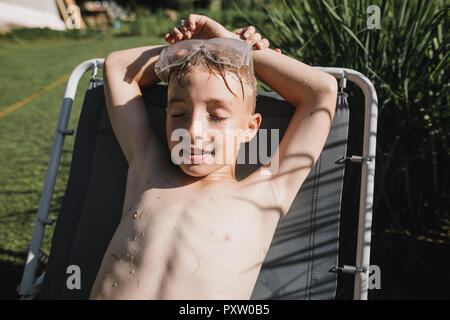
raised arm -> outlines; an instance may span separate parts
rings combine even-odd
[[[268,48],[263,50],[253,51],[254,70],[259,79],[267,84],[295,107],[308,108],[317,109],[321,104],[330,111],[334,110],[337,92],[337,82],[334,77],[326,73],[285,55]]]
[[[147,86],[157,83],[159,80],[154,71],[154,66],[162,49],[167,46],[159,45],[161,46],[149,46],[113,52],[106,57],[103,70],[104,85],[107,108],[112,127],[128,163],[130,164],[138,159],[143,159],[148,153],[149,147],[157,144],[156,138],[150,126],[141,92],[140,87]]]
[[[335,78],[328,74],[278,52],[267,48],[259,51],[253,51],[254,70],[258,77],[293,105],[296,109],[277,151],[271,161],[263,167],[270,168],[275,158],[279,160],[278,170],[268,180],[273,191],[272,205],[282,209],[283,215],[286,214],[299,189],[317,160],[325,144],[331,125],[335,110],[337,95],[337,82]],[[258,176],[258,171],[253,178],[261,180],[262,176]]]

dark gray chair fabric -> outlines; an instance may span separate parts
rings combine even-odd
[[[69,179],[55,228],[43,287],[38,299],[87,299],[108,245],[120,220],[124,196],[127,171],[127,163],[113,133],[106,110],[102,80],[94,79],[86,93],[77,130]],[[346,155],[349,111],[345,106],[339,105],[336,110],[330,134],[323,152],[299,192],[287,215],[280,222],[253,292],[252,299],[335,299],[337,276],[327,270],[338,263],[339,221],[344,173],[344,164],[337,161]],[[279,129],[281,139],[295,109],[274,92],[258,94],[256,112],[261,113],[263,118],[261,129]],[[143,95],[151,123],[158,137],[165,142],[165,109],[167,98],[167,87],[158,85],[143,89]],[[66,283],[69,276],[66,272],[69,265],[78,265],[81,270],[81,289],[68,290]],[[243,179],[263,164],[237,166],[238,179]]]

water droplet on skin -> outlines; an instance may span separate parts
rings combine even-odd
[[[135,272],[132,268],[130,271],[130,274],[134,274]]]
[[[137,219],[139,216],[138,212],[135,212],[133,215],[133,219]]]
[[[137,235],[135,235],[134,240],[135,242],[137,239]]]
[[[118,282],[116,282],[111,286],[116,287],[118,286]]]

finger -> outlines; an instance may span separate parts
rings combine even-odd
[[[173,30],[174,36],[176,40],[182,40],[183,38],[183,33],[176,27],[174,27]]]
[[[236,35],[237,37],[237,39],[243,40],[249,43],[252,43],[245,40],[247,40],[245,36],[244,37],[244,33],[247,28],[240,28],[238,29],[237,29],[233,31],[232,30],[232,34]]]
[[[168,43],[173,44],[174,40],[174,39],[172,35],[168,33],[168,34],[165,35],[165,39]]]
[[[231,33],[238,36],[237,37],[237,38],[243,40],[244,40],[242,36],[242,28],[234,30]]]
[[[254,44],[260,41],[262,37],[261,38],[261,34],[257,33],[255,33],[251,38],[252,44]]]
[[[180,24],[180,29],[182,32],[184,36],[184,39],[190,39],[192,36],[192,32],[188,30],[189,22],[185,19],[181,19]]]
[[[190,14],[188,18],[189,29],[192,31],[195,29],[196,19],[196,15],[192,14]]]
[[[188,21],[185,19],[181,19],[180,22],[180,30],[185,33],[188,31]]]
[[[250,27],[247,27],[244,33],[244,38],[246,38],[246,39],[251,37],[256,31],[256,29],[252,26],[248,26]]]
[[[179,38],[181,36],[182,38],[183,34],[177,27],[173,27],[173,35],[175,38]]]
[[[186,31],[184,35],[184,38],[187,39],[191,39],[192,35],[193,34],[189,31]]]
[[[255,44],[256,48],[260,50],[264,49],[269,47],[269,41],[267,39],[263,39],[261,40]]]
[[[190,31],[194,31],[196,27],[197,22],[198,22],[204,17],[199,15],[194,14],[190,14],[188,18],[188,22],[189,28]]]

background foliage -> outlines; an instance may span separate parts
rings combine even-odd
[[[435,278],[433,268],[443,271],[450,266],[448,255],[449,247],[439,245],[450,244],[450,206],[449,173],[450,153],[449,144],[450,132],[449,83],[448,78],[449,56],[449,38],[448,27],[449,3],[445,1],[397,0],[384,1],[366,0],[339,1],[329,0],[286,0],[271,2],[262,8],[266,19],[249,21],[277,47],[281,48],[286,54],[312,65],[345,67],[360,71],[371,79],[378,92],[379,105],[373,231],[371,262],[379,265],[385,272],[384,284],[389,286],[384,293],[370,292],[373,298],[395,298],[440,297],[450,283],[450,277]],[[356,228],[355,214],[358,210],[358,197],[359,167],[353,168],[350,164],[346,172],[344,198],[354,200],[343,205],[341,232],[345,236],[340,247],[342,263],[349,264],[354,263]],[[361,154],[364,107],[363,97],[359,90],[350,90],[351,119],[349,137],[349,154]],[[366,22],[368,17],[367,9],[369,5],[378,5],[381,10],[381,29],[368,30]],[[340,277],[342,296],[348,296],[352,289]],[[423,289],[427,294],[416,293]],[[430,251],[439,256],[429,256]]]

